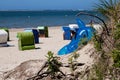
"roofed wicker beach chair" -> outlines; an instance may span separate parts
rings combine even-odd
[[[23,30],[26,32],[33,32],[35,43],[39,43],[39,33],[37,29],[27,28]]]
[[[34,35],[34,37],[35,43],[39,43],[39,33],[37,29],[32,29],[32,31]]]
[[[18,40],[18,44],[19,50],[24,50],[35,49],[35,45],[34,36],[32,32],[19,32],[18,31],[17,36],[19,39]]]
[[[1,29],[0,32],[0,47],[7,46],[8,33],[4,30]]]
[[[48,37],[49,33],[48,35],[48,27],[46,26],[38,26],[37,28],[39,31],[39,37]]]
[[[66,40],[71,40],[71,34],[70,27],[62,27],[63,31],[64,31],[63,34],[63,39]]]
[[[4,30],[7,32],[8,36],[7,41],[10,41],[9,33],[9,29],[4,27],[0,28],[1,31],[1,29]]]

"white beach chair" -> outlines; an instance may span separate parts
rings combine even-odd
[[[103,29],[101,25],[99,24],[93,24],[93,28],[97,31],[97,34],[101,34],[103,31]]]
[[[0,47],[7,46],[7,42],[8,34],[5,30],[0,30]]]

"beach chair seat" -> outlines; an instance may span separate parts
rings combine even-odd
[[[19,39],[18,40],[18,44],[19,50],[24,50],[35,49],[35,47],[34,36],[32,32],[21,32],[17,33],[17,35]]]

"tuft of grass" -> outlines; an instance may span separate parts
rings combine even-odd
[[[51,76],[55,76],[57,72],[61,71],[60,70],[60,66],[61,68],[62,63],[58,61],[58,57],[53,55],[55,54],[50,51],[48,51],[48,53],[46,57],[47,57],[48,68],[47,71],[49,71],[51,75]]]
[[[120,50],[115,49],[112,51],[112,55],[114,63],[113,66],[120,68]]]
[[[114,63],[113,67],[114,66],[120,68],[120,24],[119,22],[116,26],[115,33],[114,31],[114,36],[113,36],[115,40],[115,44],[114,45],[115,49],[112,51],[112,55]]]
[[[103,42],[100,36],[96,35],[95,35],[93,39],[95,49],[98,51],[102,51],[102,44]]]

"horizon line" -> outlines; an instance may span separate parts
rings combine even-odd
[[[22,9],[24,10],[15,9],[17,10],[0,10],[1,11],[93,11],[95,10],[90,10],[78,9],[75,10],[71,9],[62,9],[60,10],[56,9],[52,10],[54,9],[42,10],[28,10]]]

